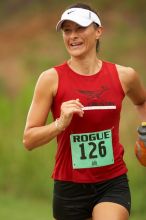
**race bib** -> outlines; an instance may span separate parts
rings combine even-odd
[[[98,167],[110,165],[114,163],[113,149],[112,142],[112,134],[111,130],[104,130],[104,131],[88,133],[76,134],[72,134],[71,133],[70,138],[72,157],[73,168],[75,169],[88,168]]]

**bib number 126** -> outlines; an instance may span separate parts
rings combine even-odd
[[[106,149],[104,141],[100,141],[98,144],[97,146],[97,144],[93,142],[89,142],[88,145],[90,148],[90,150],[88,154],[87,153],[85,149],[85,144],[83,143],[79,145],[81,152],[81,154],[80,159],[83,160],[88,159],[86,158],[93,159],[98,158],[97,151],[97,149],[100,157],[105,157],[106,155]]]

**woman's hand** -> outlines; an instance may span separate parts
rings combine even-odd
[[[70,123],[74,114],[78,114],[80,116],[78,117],[83,117],[84,111],[81,109],[84,107],[81,103],[79,99],[75,99],[77,100],[73,100],[67,101],[62,103],[61,107],[61,111],[60,116],[57,120],[56,127],[58,127],[58,129],[63,130],[61,131],[65,130],[65,129]]]

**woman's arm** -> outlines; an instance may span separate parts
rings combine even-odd
[[[119,76],[123,89],[125,93],[132,101],[135,106],[140,117],[140,120],[146,122],[146,89],[145,89],[143,84],[139,77],[139,76],[134,69],[127,67],[125,67],[117,65],[117,71],[118,69]]]
[[[23,142],[25,146],[28,150],[32,150],[32,149],[40,146],[47,143],[53,139],[54,137],[60,133],[59,128],[58,130],[53,122],[48,125],[45,125],[52,104],[53,96],[55,95],[55,91],[57,90],[58,79],[57,74],[54,69],[51,69],[41,74],[36,85],[32,102],[29,111],[26,122],[26,126],[25,126]]]

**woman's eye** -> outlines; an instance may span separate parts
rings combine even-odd
[[[79,25],[78,30],[84,30],[86,28],[81,26],[80,26]]]
[[[70,32],[70,29],[66,29],[68,28],[64,29],[63,28],[63,32],[67,33]]]

